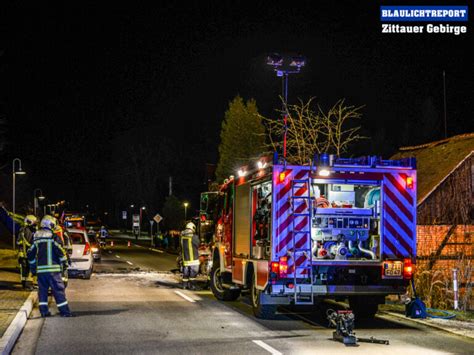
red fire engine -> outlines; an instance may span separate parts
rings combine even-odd
[[[387,295],[405,293],[412,275],[416,253],[416,168],[414,159],[391,161],[370,157],[343,159],[323,154],[310,165],[289,165],[264,159],[259,160],[254,169],[246,167],[240,169],[236,178],[232,177],[220,187],[219,210],[211,276],[211,288],[217,299],[235,301],[243,290],[249,290],[253,312],[258,317],[271,319],[278,305],[311,305],[324,298],[349,301],[350,306],[359,318],[372,318]]]

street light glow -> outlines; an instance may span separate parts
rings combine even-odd
[[[189,203],[187,202],[185,202],[183,203],[184,207],[188,207]]]

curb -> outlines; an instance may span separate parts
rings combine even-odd
[[[419,319],[409,318],[403,315],[396,313],[387,311],[383,311],[379,313],[390,315],[404,320],[409,321],[420,324],[430,327],[445,331],[456,335],[474,339],[474,334],[470,334],[465,331],[454,329],[444,327],[439,325],[424,321]]]
[[[34,306],[38,299],[38,295],[37,291],[32,291],[26,300],[17,313],[15,317],[5,332],[0,340],[0,355],[6,355],[10,354],[17,340],[21,333]]]

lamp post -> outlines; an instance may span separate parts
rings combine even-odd
[[[283,104],[283,119],[284,123],[283,138],[283,157],[286,158],[287,152],[287,121],[289,113],[288,110],[288,78],[290,74],[294,74],[299,73],[302,67],[305,66],[305,58],[301,56],[295,56],[283,57],[276,53],[267,56],[267,65],[272,66],[278,77],[282,77],[282,96],[284,101]]]
[[[40,188],[36,188],[33,193],[34,211],[34,215],[36,216],[37,214],[38,200],[44,200],[45,198],[45,196],[43,194],[41,189]],[[40,192],[40,195],[38,196],[37,197],[37,192]]]
[[[141,231],[142,215],[143,211],[147,210],[146,209],[145,205],[144,207],[143,205],[140,209],[140,216],[139,231],[139,236],[141,235]]]
[[[189,204],[188,202],[185,202],[183,203],[184,207],[184,217],[186,223],[187,217],[187,208]]]
[[[12,231],[13,249],[15,249],[16,242],[15,227],[15,223],[14,219],[15,215],[15,210],[16,184],[16,175],[24,175],[25,171],[22,170],[21,165],[21,161],[19,158],[15,158],[12,162],[12,176],[13,184],[12,205],[12,210],[13,214],[12,219]],[[18,162],[18,170],[15,170],[15,162]]]

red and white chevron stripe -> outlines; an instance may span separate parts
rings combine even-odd
[[[295,204],[294,209],[295,213],[309,213],[308,208],[310,207],[304,199],[292,201],[291,180],[304,180],[309,178],[309,171],[308,167],[298,166],[289,166],[285,167],[274,167],[273,177],[274,181],[273,199],[274,203],[273,216],[274,225],[273,232],[273,252],[274,260],[278,260],[282,256],[293,255],[293,248],[302,248],[310,237],[310,233],[293,234],[293,225],[296,231],[310,231],[310,222],[308,216],[293,216],[292,203]],[[295,264],[302,267],[308,259],[303,255],[298,255],[296,262],[293,257],[288,257],[288,276],[293,277]],[[307,194],[308,185],[304,185],[296,189],[294,196],[302,196]],[[299,269],[297,274],[305,274],[305,269]],[[295,245],[293,245],[293,235],[295,236]],[[284,173],[284,179],[279,175]]]
[[[382,254],[384,258],[409,258],[416,254],[416,187],[408,188],[406,185],[407,173],[385,173],[383,181],[383,190],[382,199],[383,207]]]

